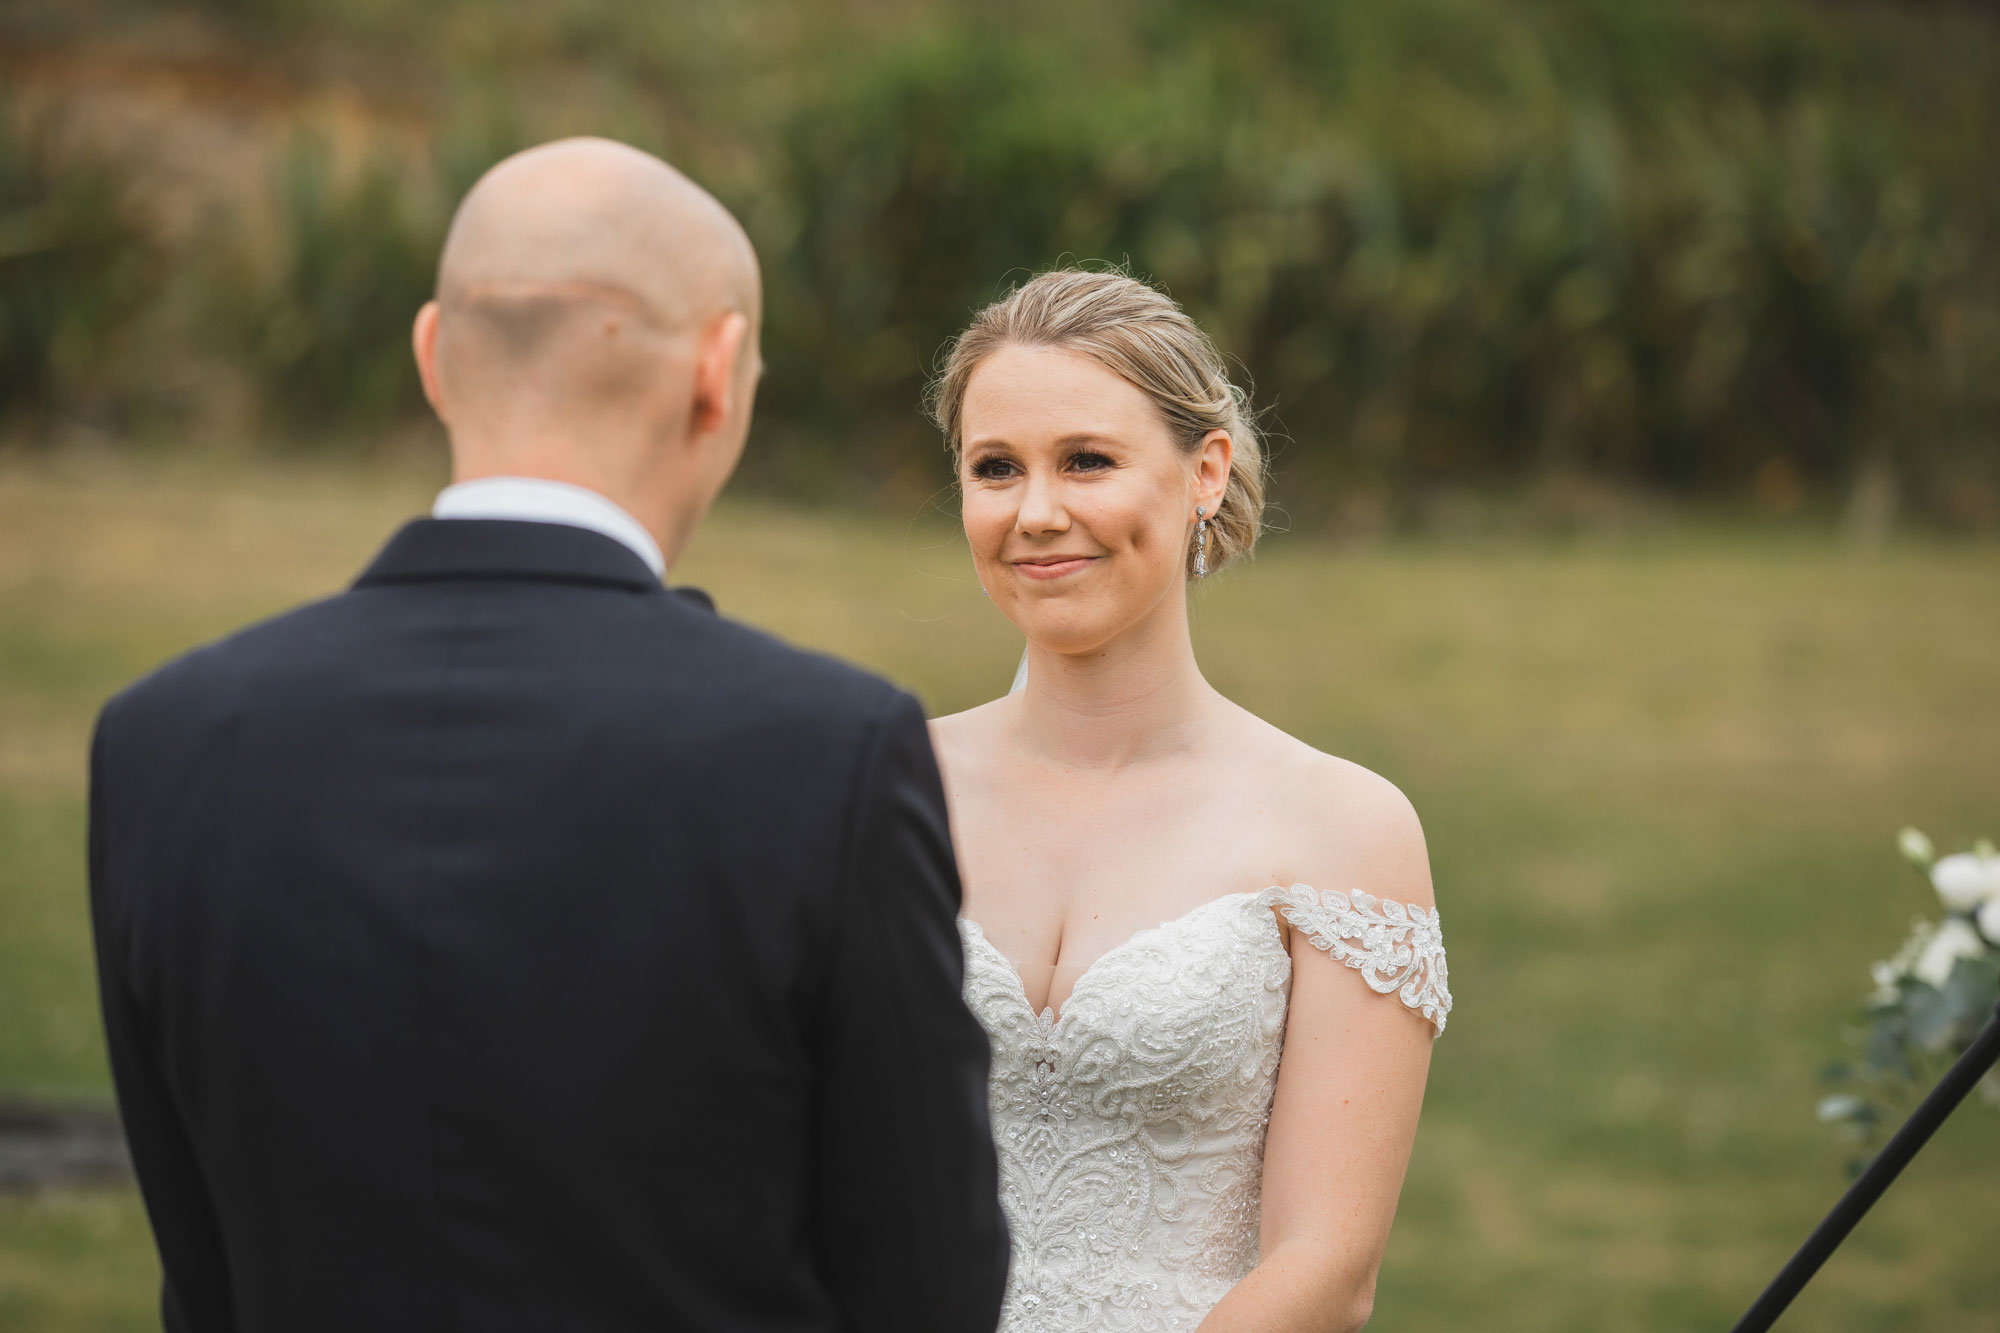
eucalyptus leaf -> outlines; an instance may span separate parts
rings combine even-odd
[[[1909,1040],[1923,1049],[1937,1049],[1957,1025],[1958,1011],[1945,992],[1921,982],[1907,993],[1905,1005],[1908,1021]]]
[[[1955,1049],[1968,1044],[1992,1014],[1996,999],[2000,999],[2000,961],[1990,955],[1982,958],[1961,958],[1957,960],[1942,992],[1942,1004],[1949,1026],[1929,1044],[1932,1049]]]
[[[1901,1016],[1897,1015],[1877,1022],[1870,1032],[1864,1048],[1864,1057],[1871,1074],[1887,1075],[1907,1080],[1915,1075],[1905,1045],[1905,1025]]]

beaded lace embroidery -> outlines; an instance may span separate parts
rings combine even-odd
[[[1361,973],[1370,988],[1381,994],[1396,993],[1401,1001],[1431,1022],[1435,1035],[1442,1035],[1451,1004],[1445,953],[1436,910],[1378,898],[1359,890],[1350,895],[1334,889],[1322,894],[1307,885],[1272,891],[1280,912],[1316,946]]]
[[[1392,993],[1442,1031],[1451,1002],[1436,910],[1300,885],[1229,895],[1135,936],[1099,958],[1078,980],[1060,1014],[1030,1007],[1015,968],[972,921],[960,921],[966,950],[966,996],[992,1040],[991,1112],[1014,1251],[1000,1333],[1179,1333],[1191,1329],[1256,1264],[1264,1137],[1281,1054],[1292,968],[1276,913],[1384,995]]]

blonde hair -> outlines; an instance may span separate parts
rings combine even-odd
[[[1088,356],[1137,387],[1153,401],[1184,452],[1192,454],[1209,431],[1227,431],[1233,445],[1233,459],[1224,494],[1210,520],[1207,564],[1210,571],[1252,550],[1261,531],[1266,474],[1264,451],[1247,391],[1233,383],[1214,343],[1169,296],[1151,285],[1120,272],[1064,268],[1043,273],[977,313],[968,327],[951,343],[926,399],[930,415],[946,438],[956,466],[962,454],[962,407],[969,379],[984,358],[1007,345],[1056,348]],[[1194,572],[1192,544],[1186,562]]]

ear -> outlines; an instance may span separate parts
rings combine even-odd
[[[425,397],[440,421],[449,422],[441,391],[436,362],[436,349],[441,310],[438,302],[433,300],[425,303],[416,316],[412,332],[413,351]]]
[[[717,432],[736,415],[737,395],[748,391],[739,379],[738,370],[747,349],[749,321],[741,312],[731,311],[713,322],[703,334],[696,358],[694,390],[691,406],[690,437],[697,437]]]
[[[1194,481],[1194,504],[1204,509],[1208,517],[1215,514],[1226,492],[1233,459],[1233,442],[1227,431],[1213,430],[1202,438],[1195,456]]]

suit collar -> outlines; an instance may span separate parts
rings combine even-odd
[[[356,587],[443,580],[523,580],[577,583],[657,593],[665,590],[643,560],[621,542],[592,530],[565,524],[530,521],[470,519],[417,519],[397,532],[356,582]],[[696,589],[675,590],[687,599],[712,611],[714,603]]]
[[[443,519],[484,519],[559,522],[592,530],[614,538],[637,553],[659,579],[665,577],[665,559],[653,535],[627,511],[600,492],[572,484],[539,477],[495,476],[454,483],[439,494],[433,507],[432,517]]]

